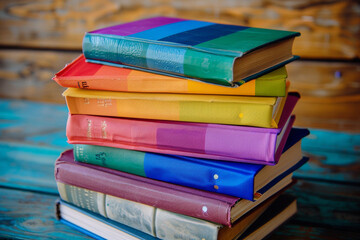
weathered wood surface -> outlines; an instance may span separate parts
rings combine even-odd
[[[70,146],[70,145],[66,143],[66,135],[65,131],[68,111],[64,104],[49,104],[16,100],[10,100],[0,99],[0,142],[9,142],[42,146],[47,146],[52,148],[63,149]]]
[[[316,97],[320,98],[325,97],[343,97],[356,96],[360,95],[360,62],[350,62],[328,61],[303,61],[299,60],[291,63],[286,66],[288,74],[288,79],[291,83],[290,90],[297,90],[301,92],[302,97]]]
[[[1,21],[0,34],[0,46],[54,49],[81,49],[81,43],[84,32],[111,25],[153,16],[162,15],[213,21],[258,27],[292,30],[301,32],[302,36],[296,40],[294,53],[306,58],[341,59],[350,59],[359,58],[360,54],[359,46],[360,27],[359,1],[354,0],[340,1],[315,0],[301,1],[292,0],[282,1],[275,0],[239,1],[234,0],[224,1],[216,1],[204,0],[200,1],[180,0],[153,0],[149,1],[141,0],[128,1],[122,0],[89,0],[71,1],[53,0],[49,1],[41,0],[32,1],[14,0],[12,1],[0,1],[0,17]]]
[[[14,101],[0,100],[0,186],[12,187],[45,192],[57,193],[53,175],[54,162],[63,150],[71,147],[66,141],[65,129],[68,112],[65,105],[28,102],[17,100]]]
[[[0,97],[5,98],[26,99],[30,100],[41,101],[65,103],[64,99],[61,94],[65,89],[51,80],[55,73],[59,71],[68,63],[78,56],[82,52],[68,52],[46,51],[20,50],[8,50],[2,49],[0,52]]]
[[[0,239],[71,239],[75,240],[86,239],[92,239],[81,233],[63,224],[56,219],[55,214],[55,202],[58,196],[43,194],[27,191],[22,191],[11,189],[0,188]]]
[[[338,182],[356,184],[360,184],[360,178],[357,171],[354,171],[354,169],[360,169],[360,154],[355,154],[337,153],[329,151],[303,150],[304,154],[310,158],[307,164],[306,164],[294,173],[295,177],[303,179],[319,180],[333,182]]]
[[[299,91],[302,97],[294,111],[297,117],[295,125],[298,126],[337,130],[338,131],[345,131],[360,132],[360,111],[353,111],[360,108],[360,63],[340,62],[301,61],[297,61],[287,66],[288,74],[290,82],[290,90]]]
[[[359,155],[360,151],[360,134],[334,131],[325,130],[321,129],[311,129],[310,135],[306,137],[306,138],[302,140],[302,148],[307,151],[325,151],[335,153],[339,153]]]
[[[339,184],[331,182],[300,180],[292,188],[287,191],[297,197],[298,206],[299,210],[294,220],[298,225],[315,226],[340,230],[356,231],[360,234],[358,227],[360,224],[360,189],[359,184],[355,185],[347,184]]]
[[[290,240],[339,240],[360,239],[359,232],[355,231],[348,231],[338,230],[330,228],[325,228],[309,226],[304,226],[293,223],[293,221],[291,221],[282,226],[267,239],[270,240],[285,240],[283,239]]]
[[[56,183],[54,177],[54,172],[55,160],[60,156],[61,150],[54,148],[32,145],[21,144],[0,142],[0,186],[4,187],[22,189],[30,191],[50,193],[53,194],[57,194]]]

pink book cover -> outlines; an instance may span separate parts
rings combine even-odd
[[[295,118],[290,116],[300,96],[296,93],[289,93],[279,123],[279,128],[264,128],[214,124],[184,122],[132,119],[84,115],[69,115],[66,133],[69,144],[85,144],[96,145],[120,148],[142,151],[186,156],[210,159],[260,164],[275,165],[279,159],[289,133]]]
[[[238,204],[244,204],[244,207],[248,205],[249,200],[245,200],[235,197],[196,189],[164,182],[142,177],[111,169],[98,166],[74,161],[73,150],[67,150],[56,160],[55,167],[55,180],[59,182],[91,190],[156,207],[166,210],[198,218],[229,226],[237,219],[241,216],[231,219],[231,210]],[[277,195],[292,184],[290,182],[282,186],[280,191],[274,194]],[[271,194],[261,200],[257,200],[261,202],[272,196]],[[250,208],[244,212],[245,213],[252,210]]]

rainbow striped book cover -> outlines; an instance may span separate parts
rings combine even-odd
[[[155,17],[104,28],[86,33],[83,39],[83,52],[88,61],[105,64],[128,67],[167,75],[198,79],[208,82],[228,86],[236,84],[242,84],[248,81],[282,66],[298,57],[292,55],[293,39],[301,34],[296,32],[231,25],[169,17]]]
[[[53,80],[57,82],[60,86],[71,88],[79,88],[93,90],[100,90],[126,92],[170,93],[197,94],[222,95],[265,96],[277,96],[282,97],[286,95],[287,76],[286,68],[282,67],[251,81],[245,83],[240,86],[229,87],[205,83],[201,81],[197,81],[176,77],[162,75],[126,68],[86,62],[84,55],[81,55],[66,66],[53,77]]]

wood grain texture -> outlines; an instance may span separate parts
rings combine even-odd
[[[347,231],[354,231],[358,232],[358,227],[360,223],[360,189],[359,185],[339,184],[319,181],[299,180],[292,188],[287,191],[297,197],[298,207],[298,212],[296,216],[293,220],[300,225],[319,227]]]
[[[359,155],[360,151],[360,134],[343,132],[326,130],[318,129],[311,129],[310,135],[302,140],[302,149],[306,151],[324,151],[334,153],[339,153]]]
[[[293,113],[297,116],[294,126],[327,129],[339,131],[351,131],[356,133],[360,133],[360,112],[356,110],[360,108],[360,94],[354,96],[332,97],[306,97],[301,98]]]
[[[28,190],[29,191],[42,192],[54,194],[58,194],[54,177],[54,172],[55,160],[59,157],[62,150],[55,148],[41,146],[1,142],[0,143],[0,186],[5,187]]]
[[[288,79],[291,83],[290,90],[295,90],[300,92],[302,97],[314,97],[318,98],[335,97],[343,97],[356,96],[360,95],[360,62],[350,62],[328,61],[296,61],[286,66],[288,74]]]
[[[80,52],[68,52],[46,51],[18,50],[4,50],[4,49],[0,51],[0,97],[5,98],[10,98],[25,99],[39,101],[43,101],[65,103],[65,101],[61,94],[65,89],[51,80],[55,73],[59,71],[68,63],[80,54]]]
[[[5,239],[71,239],[75,240],[86,239],[93,239],[59,222],[55,217],[55,201],[58,197],[45,194],[41,194],[32,192],[0,188],[0,238]]]
[[[290,240],[343,240],[356,239],[360,239],[360,233],[355,229],[354,231],[350,231],[338,230],[330,228],[326,228],[310,226],[305,226],[294,223],[294,221],[290,221],[283,225],[268,238],[268,240],[285,240],[283,239]]]
[[[72,147],[67,142],[65,131],[68,113],[65,105],[39,103],[16,100],[14,101],[0,100],[0,186],[11,187],[43,192],[57,193],[54,177],[54,163],[62,151]]]
[[[360,63],[342,62],[301,61],[297,61],[287,66],[288,74],[290,82],[290,90],[298,91],[302,96],[294,111],[297,117],[295,124],[297,126],[327,129],[342,131],[347,131],[360,132],[360,111],[353,111],[360,108]]]
[[[66,105],[62,104],[49,104],[33,102],[29,102],[20,100],[8,100],[0,99],[0,141],[10,143],[16,143],[41,146],[45,146],[60,150],[71,147],[66,142],[66,135],[65,131],[68,112]]]
[[[297,178],[308,179],[355,185],[360,185],[360,134],[331,131],[327,131],[315,129],[311,129],[310,135],[302,140],[302,146],[303,154],[309,157],[309,162],[296,171],[294,174]]]
[[[50,1],[40,0],[32,1],[17,0],[9,2],[5,1],[0,2],[0,15],[3,23],[0,29],[0,45],[21,47],[63,49],[81,49],[81,43],[84,32],[111,25],[159,15],[206,20],[258,27],[292,30],[302,32],[302,37],[297,39],[295,44],[294,53],[306,58],[347,59],[359,58],[359,39],[360,31],[359,2],[355,0],[339,1],[314,0],[306,1],[296,1],[292,0],[282,1],[267,1],[263,0],[251,1],[242,0],[216,1],[204,0],[200,1],[180,0],[153,0],[149,1],[141,0],[132,1],[118,0],[90,0],[70,1],[54,0]]]
[[[359,171],[360,173],[360,158],[359,154],[350,154],[340,153],[328,151],[315,151],[317,150],[308,151],[304,150],[303,154],[309,157],[308,163],[303,166],[294,173],[295,177],[303,179],[319,180],[339,183],[360,184]]]

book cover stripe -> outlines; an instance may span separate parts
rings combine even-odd
[[[98,34],[111,34],[121,36],[126,36],[130,35],[150,29],[154,28],[168,24],[183,21],[185,21],[185,19],[176,18],[160,17],[154,17],[156,18],[146,19],[140,20],[123,24],[121,24],[121,28],[118,27],[119,25],[112,26],[110,27],[92,31],[92,32],[89,33]]]
[[[151,40],[157,40],[168,37],[172,35],[173,35],[191,30],[211,25],[214,23],[191,20],[184,20],[186,21],[182,21],[171,23],[150,29],[140,32],[131,35],[131,37],[146,39]]]
[[[211,24],[211,25],[183,32],[166,37],[158,40],[188,45],[193,46],[227,35],[231,34],[235,32],[241,31],[249,27],[220,24]]]

